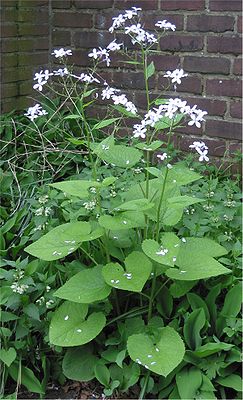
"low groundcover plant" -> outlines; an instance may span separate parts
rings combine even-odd
[[[66,59],[72,56],[71,50],[61,48],[53,51],[53,56],[63,64],[56,71],[43,70],[35,74],[34,89],[42,93],[44,85],[65,97],[66,107],[73,107],[74,112],[65,116],[66,120],[75,120],[80,128],[80,144],[87,152],[87,168],[82,179],[72,179],[50,184],[51,192],[78,206],[81,212],[73,215],[69,222],[58,224],[24,249],[28,254],[55,265],[65,259],[65,267],[76,259],[79,271],[59,287],[48,304],[52,309],[48,341],[54,351],[65,351],[62,365],[64,376],[85,382],[96,377],[104,387],[104,392],[108,397],[116,389],[125,392],[139,381],[141,389],[139,399],[147,394],[158,394],[159,398],[215,398],[212,380],[215,376],[205,373],[205,360],[221,351],[230,352],[234,345],[220,340],[228,317],[227,306],[233,296],[239,296],[239,286],[232,276],[232,270],[216,259],[227,255],[227,249],[208,237],[180,237],[175,228],[182,218],[184,210],[206,200],[182,193],[183,188],[202,177],[182,162],[171,162],[169,152],[171,141],[176,128],[186,123],[200,128],[207,112],[190,106],[178,97],[167,99],[159,97],[151,100],[149,82],[155,71],[154,62],[150,61],[162,36],[169,30],[175,31],[176,26],[165,20],[156,22],[156,34],[145,31],[141,21],[140,8],[133,7],[113,19],[110,31],[118,36],[105,48],[93,49],[88,55],[95,63],[88,73],[77,74],[74,68],[66,65]],[[119,90],[110,86],[102,77],[98,66],[110,65],[113,52],[124,52],[129,59],[128,63],[143,69],[147,109],[145,115],[139,113],[139,105],[135,105]],[[223,310],[216,323],[216,310],[212,306],[221,289],[219,281],[213,287],[209,278],[217,279],[223,274],[225,282],[231,280],[231,287]],[[96,124],[90,124],[85,111],[97,101],[107,105],[107,116]],[[116,133],[126,118],[136,120],[129,143],[119,144]],[[44,105],[37,104],[27,110],[26,115],[38,131],[38,119],[50,114]],[[187,75],[181,68],[173,71],[165,71],[164,76],[175,89]],[[191,143],[190,148],[197,153],[200,162],[209,161],[208,148],[201,140]],[[137,52],[135,60],[120,40],[122,34],[129,37]],[[22,294],[29,288],[18,283],[20,277],[11,287],[13,292]],[[189,292],[201,282],[206,282],[197,294]],[[113,130],[102,138],[100,134],[106,127]],[[239,359],[236,351],[230,355],[235,362]],[[42,216],[44,208],[42,204],[37,211]],[[227,374],[221,374],[221,384],[227,378]],[[107,177],[102,176],[103,167],[107,172]],[[161,132],[167,140],[161,140]]]

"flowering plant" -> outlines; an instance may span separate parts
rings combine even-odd
[[[110,86],[100,75],[97,68],[103,62],[110,66],[112,52],[125,50],[123,43],[118,43],[116,38],[105,48],[94,49],[88,54],[95,64],[88,73],[77,74],[66,66],[52,72],[48,70],[35,74],[35,89],[41,92],[51,77],[60,77],[67,102],[72,104],[74,112],[64,118],[77,121],[83,136],[79,140],[87,153],[87,168],[76,178],[50,184],[51,190],[61,193],[79,209],[67,222],[56,226],[24,250],[31,255],[49,262],[66,259],[70,262],[75,259],[79,262],[80,270],[60,287],[54,294],[60,304],[53,314],[49,331],[49,341],[52,346],[67,348],[63,362],[63,371],[66,376],[73,379],[88,380],[95,376],[105,387],[107,396],[116,388],[126,391],[142,377],[140,399],[151,388],[151,374],[163,377],[161,389],[165,388],[178,371],[185,375],[188,370],[184,363],[188,358],[186,348],[192,353],[203,351],[200,329],[192,334],[192,326],[197,321],[202,328],[205,324],[205,310],[199,307],[184,319],[179,307],[170,321],[174,301],[188,293],[201,280],[232,272],[216,259],[227,254],[227,249],[208,238],[194,237],[179,237],[173,228],[181,219],[185,208],[203,201],[193,196],[182,195],[182,188],[202,177],[181,162],[171,164],[168,150],[175,128],[183,122],[200,127],[207,113],[178,98],[165,99],[160,97],[154,100],[150,99],[149,80],[155,73],[154,63],[148,61],[161,36],[168,30],[174,31],[176,26],[164,20],[154,24],[160,30],[155,34],[145,31],[140,20],[141,9],[134,7],[112,20],[111,33],[121,30],[130,37],[132,44],[140,47],[140,59],[129,61],[143,67],[147,112],[141,116],[138,107],[117,89]],[[100,99],[109,102],[107,117],[95,124],[89,124],[86,113],[86,108]],[[115,134],[122,122],[127,117],[137,119],[129,144],[120,144]],[[175,88],[187,74],[181,68],[164,74]],[[201,141],[190,145],[199,155],[199,161],[208,161],[208,147]],[[25,114],[33,123],[48,111],[37,104]],[[100,346],[105,336],[107,349],[99,357],[90,343],[95,340]],[[62,48],[54,50],[53,55],[62,62],[73,53]],[[114,362],[125,371],[122,376],[116,368],[107,369],[108,362]],[[208,377],[204,377],[197,388],[203,396]],[[176,397],[182,396],[184,383],[178,379]],[[107,127],[113,127],[112,133],[101,138],[100,133]],[[160,163],[154,166],[152,158],[156,151]],[[90,367],[89,374],[82,366],[84,358]],[[81,365],[81,370],[73,371],[72,362]],[[161,132],[166,133],[167,141],[161,141]],[[124,181],[121,189],[119,179]],[[105,167],[107,176],[102,175]],[[207,392],[214,393],[212,387]]]

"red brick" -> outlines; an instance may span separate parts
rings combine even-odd
[[[147,100],[146,95],[144,91],[135,91],[134,94],[135,99],[134,102],[136,106],[140,109],[146,110],[147,108]],[[150,93],[150,101],[154,100],[159,97],[159,93]]]
[[[92,65],[92,61],[90,57],[88,57],[88,53],[87,50],[75,50],[73,51],[72,62],[73,64],[79,66],[86,66],[84,67],[90,66]]]
[[[53,20],[53,24],[55,27],[70,28],[91,28],[92,26],[92,14],[83,14],[75,12],[54,12]]]
[[[208,146],[209,150],[209,159],[211,155],[212,156],[216,156],[219,157],[224,155],[226,151],[226,142],[222,140],[215,140],[204,138],[202,139],[207,146]],[[185,136],[184,135],[180,137],[180,139],[179,146],[182,151],[191,152],[189,153],[194,153],[194,151],[188,147],[193,143],[194,140],[198,140],[197,136],[196,138]]]
[[[234,27],[234,17],[232,16],[214,16],[206,14],[201,14],[203,15],[192,15],[188,16],[187,23],[187,31],[204,32],[218,32],[233,31]]]
[[[209,79],[211,80],[207,80],[206,87],[206,93],[209,95],[217,96],[236,97],[240,97],[242,96],[242,92],[241,81],[236,79],[228,79],[230,80],[222,79]]]
[[[229,143],[229,151],[230,155],[231,155],[236,152],[240,153],[241,155],[242,153],[242,143]]]
[[[209,7],[210,11],[223,11],[221,12],[228,11],[240,11],[242,8],[241,4],[241,0],[210,0]]]
[[[52,8],[57,8],[66,9],[71,7],[71,1],[69,0],[52,0]]]
[[[195,104],[201,109],[207,111],[208,115],[217,116],[224,116],[224,115],[226,111],[226,102],[222,100],[203,98],[205,97],[191,98],[187,99],[186,97],[184,98],[188,101],[189,105],[193,106]]]
[[[184,59],[184,69],[187,71],[191,72],[212,73],[229,74],[230,70],[230,60],[226,58],[218,57],[203,57],[186,56]]]
[[[41,9],[35,9],[31,8],[33,9],[28,9],[20,10],[18,13],[16,20],[19,22],[29,23],[33,23],[34,24],[37,20],[38,22],[38,24],[44,23],[48,23],[49,19],[48,9],[47,8]]]
[[[239,58],[234,60],[233,69],[233,73],[236,75],[242,75],[242,60],[243,59]]]
[[[71,43],[71,33],[68,31],[63,31],[55,29],[52,32],[52,42],[53,46],[69,46]]]
[[[106,30],[109,29],[112,24],[112,17],[119,13],[102,13],[104,14],[99,13],[95,15],[95,28]]]
[[[189,52],[201,50],[203,47],[203,37],[196,36],[180,35],[170,35],[163,37],[160,41],[160,49],[164,51],[179,51],[177,52],[189,51]]]
[[[75,46],[81,48],[91,48],[96,47],[94,48],[100,47],[104,48],[105,47],[111,42],[111,35],[107,32],[92,32],[88,31],[90,32],[75,32],[74,34],[73,41]]]
[[[74,0],[74,3],[77,8],[81,8],[88,9],[92,8],[95,9],[103,9],[112,7],[113,3],[113,0]]]
[[[234,102],[230,104],[230,113],[231,117],[236,118],[237,118],[241,119],[242,117],[242,102],[240,101],[236,102]]]
[[[237,29],[239,33],[242,33],[242,28],[243,24],[242,17],[239,16],[237,20]]]
[[[145,87],[144,81],[144,77],[142,72],[124,72],[120,71],[118,72],[114,72],[113,77],[114,85],[119,88],[126,89],[144,89]],[[154,80],[152,76],[149,81],[150,88],[154,88]]]
[[[197,11],[204,10],[205,8],[205,1],[203,0],[161,0],[160,6],[162,10],[184,10]]]
[[[239,36],[229,37],[221,37],[209,36],[207,39],[207,50],[209,53],[214,52],[212,53],[217,53],[218,52],[222,54],[225,53],[231,53],[236,55],[241,54],[242,50],[242,40]]]
[[[224,138],[229,139],[241,140],[242,125],[239,123],[220,120],[207,120],[206,125],[206,134],[209,136],[220,137]]]
[[[170,55],[164,55],[156,54],[151,58],[154,62],[154,63],[156,70],[161,71],[173,70],[180,66],[180,60],[178,56]]]
[[[130,0],[115,0],[114,4],[114,8],[116,9],[118,8],[124,10],[122,9],[127,9],[133,7],[133,6],[140,7],[144,10],[157,10],[158,8],[158,0],[136,0],[138,1]]]
[[[180,92],[186,92],[196,94],[201,94],[202,90],[202,85],[201,78],[194,76],[189,76],[183,79],[181,84],[177,86],[177,94],[180,94]],[[169,79],[162,76],[160,76],[159,79],[158,83],[158,87],[160,88],[164,87],[165,89],[170,81]],[[173,85],[170,87],[173,88]]]

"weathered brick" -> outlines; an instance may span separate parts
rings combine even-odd
[[[202,57],[186,56],[184,59],[184,69],[187,71],[191,72],[212,73],[229,74],[230,70],[230,60],[226,58],[218,57]]]
[[[201,50],[203,47],[203,37],[199,36],[177,35],[171,35],[161,38],[160,43],[160,49],[164,51],[176,51],[180,52],[187,51],[191,52]]]
[[[48,62],[48,54],[45,52],[41,53],[23,54],[19,54],[19,65],[23,66],[26,65],[46,65]]]
[[[19,22],[30,23],[35,23],[35,21],[38,21],[38,24],[44,23],[48,23],[49,19],[48,9],[47,8],[41,9],[35,9],[31,8],[33,9],[20,9],[17,15],[17,19],[15,19]]]
[[[55,27],[70,28],[91,28],[92,26],[92,14],[85,14],[74,12],[54,12],[53,21],[53,23]]]
[[[211,52],[216,53],[218,52],[222,54],[227,53],[231,53],[236,55],[241,54],[242,50],[242,40],[239,36],[229,37],[221,37],[209,36],[207,39],[207,51],[211,53]]]
[[[120,71],[118,72],[114,72],[113,77],[114,83],[117,87],[127,89],[135,89],[133,88],[139,89],[143,89],[145,88],[144,77],[142,72],[124,72]],[[149,79],[150,88],[154,88],[154,81],[153,77]]]
[[[25,95],[25,96],[30,94],[33,93],[32,85],[33,85],[31,81],[27,81],[23,82],[20,82],[19,85],[19,94],[21,95]]]
[[[69,0],[52,0],[52,8],[56,8],[67,9],[71,7],[71,1]]]
[[[10,6],[14,8],[15,7],[17,7],[18,1],[19,0],[11,0],[11,2],[8,0],[1,0],[1,7],[10,7]]]
[[[164,55],[156,54],[154,55],[153,55],[152,59],[154,62],[154,63],[156,70],[161,71],[173,70],[180,66],[180,59],[178,56],[170,55]]]
[[[223,11],[221,12],[228,11],[240,11],[242,8],[242,4],[241,0],[229,0],[231,1],[223,0],[210,0],[209,7],[210,11]]]
[[[38,24],[26,24],[22,23],[24,24],[19,24],[19,30],[18,32],[20,36],[44,36],[48,35],[49,28],[48,24],[36,25]]]
[[[18,3],[18,7],[19,9],[24,8],[32,7],[34,8],[38,6],[42,7],[44,6],[48,6],[49,0],[19,0]]]
[[[12,39],[7,38],[3,39],[2,37],[1,46],[1,52],[4,53],[9,53],[14,52],[18,50],[18,39],[16,38],[10,38]]]
[[[232,16],[214,16],[206,14],[201,14],[203,15],[192,15],[188,16],[187,21],[187,29],[188,31],[203,32],[218,32],[233,31],[234,27],[234,17]]]
[[[227,138],[225,139],[230,139],[241,140],[242,125],[241,123],[225,121],[223,120],[207,120],[206,125],[206,134],[209,136]]]
[[[17,24],[13,24],[14,23],[10,24],[2,24],[1,29],[1,37],[3,38],[12,37],[16,37],[17,35]]]
[[[162,12],[162,10],[160,10],[154,14],[150,15],[146,12],[142,13],[143,17],[142,18],[145,24],[145,28],[153,30],[157,27],[155,27],[155,23],[160,20],[164,20],[165,19],[176,26],[176,31],[184,30],[183,29],[184,23],[184,19],[183,15],[166,13]]]
[[[242,143],[229,143],[229,151],[230,155],[232,155],[237,152],[238,153],[242,154]],[[240,169],[241,171],[241,168]]]
[[[205,8],[205,0],[161,0],[160,5],[161,9],[164,10],[182,10],[197,11],[204,10]]]
[[[111,39],[111,35],[107,32],[93,32],[90,31],[86,32],[75,32],[73,38],[74,45],[80,48],[85,48],[100,47],[104,48],[105,47],[110,43]]]
[[[4,21],[9,23],[12,22],[16,22],[18,14],[18,13],[17,9],[13,7],[5,8],[3,7],[1,10],[1,18],[2,24]]]
[[[196,104],[199,108],[208,112],[208,115],[217,116],[224,116],[224,115],[226,111],[226,102],[222,100],[214,99],[210,99],[202,97],[196,97],[198,98],[192,97],[194,98],[188,98],[190,99],[185,98],[191,106],[195,105]]]
[[[2,84],[1,87],[1,98],[4,99],[13,97],[18,95],[18,89],[17,84]]]
[[[236,97],[240,97],[242,96],[242,92],[241,81],[238,79],[208,79],[206,85],[206,93],[209,95],[217,96]]]
[[[158,0],[140,0],[136,1],[132,0],[115,0],[114,2],[114,6],[116,10],[117,8],[121,9],[125,9],[130,8],[133,6],[140,7],[144,10],[157,10],[158,8]]]
[[[239,33],[242,33],[242,28],[243,24],[242,17],[239,16],[237,20],[237,29]]]
[[[179,85],[177,85],[177,91],[178,95],[181,92],[186,92],[196,94],[200,94],[202,91],[202,85],[201,78],[194,76],[189,76],[183,79],[182,78],[182,83]],[[158,86],[159,88],[166,87],[168,86],[168,82],[169,82],[168,78],[166,78],[162,76],[160,76],[158,82]],[[172,87],[173,89],[173,84]]]
[[[236,101],[238,102],[232,102],[230,105],[230,113],[231,117],[236,118],[237,118],[241,119],[242,117],[242,102],[240,101]]]
[[[3,68],[7,68],[17,66],[18,62],[18,57],[17,53],[12,53],[14,54],[4,54],[3,58],[2,56],[1,59],[1,67]]]
[[[233,73],[236,75],[242,75],[242,60],[243,59],[239,58],[234,60],[233,69]]]
[[[52,35],[52,42],[54,46],[69,46],[71,43],[71,35],[70,31],[65,31],[54,29],[53,28]]]
[[[86,67],[92,65],[92,61],[90,57],[88,57],[88,53],[87,50],[75,50],[73,51],[72,62],[73,64],[79,66],[84,66]]]
[[[74,0],[74,3],[77,8],[92,9],[103,9],[112,7],[113,3],[113,0]]]
[[[213,156],[220,157],[224,155],[226,151],[226,142],[223,140],[215,140],[204,138],[203,139],[204,143],[208,146],[209,150],[209,157]],[[180,139],[179,146],[182,151],[190,152],[191,154],[192,150],[189,147],[192,143],[194,140],[198,140],[198,138],[189,137],[185,135],[182,135]]]

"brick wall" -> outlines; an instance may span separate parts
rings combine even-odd
[[[7,111],[15,104],[16,108],[22,108],[28,101],[26,95],[36,96],[31,89],[32,83],[29,79],[33,76],[33,72],[50,63],[50,50],[54,47],[69,47],[73,49],[73,61],[83,72],[90,62],[87,54],[90,48],[101,46],[105,47],[112,39],[112,35],[107,32],[111,22],[111,18],[125,9],[135,5],[143,8],[145,28],[152,29],[157,20],[166,19],[176,24],[177,30],[168,34],[159,44],[161,53],[153,56],[157,73],[152,83],[151,95],[160,93],[164,82],[163,73],[168,69],[183,68],[189,75],[178,88],[178,95],[192,104],[196,104],[209,112],[205,126],[201,129],[190,127],[183,129],[177,137],[177,145],[188,148],[189,136],[202,137],[208,143],[215,156],[223,156],[226,150],[235,151],[241,138],[241,35],[242,29],[241,0],[78,0],[2,0],[4,25],[2,29],[3,75],[3,110]],[[104,67],[101,71],[109,82],[123,89],[136,104],[143,108],[144,102],[142,73],[119,61],[115,55],[111,67]]]

